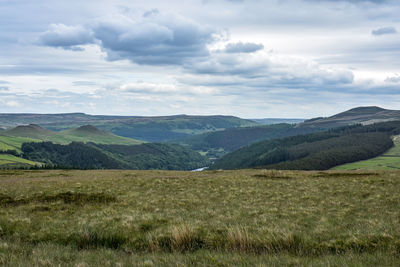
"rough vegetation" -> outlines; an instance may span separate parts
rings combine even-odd
[[[257,170],[189,172],[145,171],[14,171],[0,171],[0,265],[11,265],[131,265],[133,261],[141,266],[164,265],[200,265],[204,266],[229,265],[293,265],[344,266],[397,266],[400,259],[399,207],[400,203],[400,173],[387,171],[363,172],[312,172]]]

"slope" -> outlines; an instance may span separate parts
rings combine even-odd
[[[106,131],[102,131],[93,126],[89,125],[82,126],[77,128],[59,132],[56,132],[45,129],[38,125],[31,124],[24,126],[18,126],[0,133],[0,142],[2,137],[10,142],[13,140],[17,140],[20,138],[30,138],[32,141],[26,140],[24,142],[29,142],[37,140],[46,141],[62,144],[67,144],[74,141],[85,142],[83,143],[90,142],[106,144],[121,144],[130,145],[142,143],[142,142],[136,140],[115,135]],[[18,149],[22,143],[18,142]]]
[[[335,129],[324,132],[259,142],[249,146],[240,149],[228,154],[214,163],[210,169],[227,169],[250,168],[290,169],[311,170],[321,170],[328,169],[341,164],[363,160],[375,157],[383,153],[393,146],[391,136],[396,135],[400,133],[400,121],[373,124],[366,126],[349,126]]]
[[[323,131],[315,127],[311,128],[306,127],[296,128],[294,124],[288,124],[283,123],[279,124],[267,125],[260,126],[248,127],[234,128],[197,135],[186,138],[179,142],[181,144],[189,147],[194,150],[203,152],[210,157],[217,157],[242,147],[258,141],[284,137],[321,131]]]
[[[333,168],[333,170],[389,170],[400,169],[400,136],[398,135],[393,137],[394,147],[385,153],[380,156],[371,159],[350,163],[338,166]]]
[[[19,157],[13,155],[5,154],[0,154],[0,169],[8,168],[25,167],[37,165],[41,164],[33,161],[32,161]]]
[[[212,131],[221,130],[229,128],[259,125],[256,122],[231,116],[190,116],[186,115],[166,116],[151,117],[133,116],[96,116],[79,113],[72,113],[70,114],[0,114],[0,127],[13,127],[22,124],[27,124],[31,123],[38,124],[47,129],[55,131],[60,131],[85,125],[92,125],[101,129],[106,130],[120,136],[149,141],[162,141],[173,140],[196,134]]]
[[[50,142],[43,142],[41,143],[24,143],[22,147],[23,154],[26,159],[34,161],[41,161],[51,166],[67,168],[82,169],[156,169],[179,170],[189,170],[206,166],[210,163],[206,158],[195,152],[178,145],[149,143],[137,145],[112,145],[88,143],[87,144],[74,142],[67,145],[54,144]]]
[[[368,106],[366,107],[357,107],[330,117],[324,118],[323,117],[307,120],[301,123],[296,127],[305,127],[332,128],[355,124],[361,124],[366,125],[379,122],[391,121],[400,120],[400,110],[389,110],[374,106]]]

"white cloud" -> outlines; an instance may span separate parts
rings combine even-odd
[[[19,107],[22,105],[17,101],[8,101],[7,103],[6,101],[6,105],[9,107]]]

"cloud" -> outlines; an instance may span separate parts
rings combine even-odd
[[[176,65],[198,57],[203,57],[208,56],[208,50],[207,45],[214,41],[215,33],[212,29],[196,23],[182,16],[170,14],[161,14],[157,9],[153,9],[142,14],[142,16],[135,16],[131,14],[118,14],[120,15],[100,19],[85,27],[80,25],[76,26],[67,26],[63,24],[51,24],[48,30],[39,36],[39,44],[48,46],[74,50],[82,50],[81,45],[97,42],[107,55],[107,59],[111,61],[127,59],[137,64],[154,65]]]
[[[80,25],[76,26],[67,26],[63,24],[51,24],[46,32],[43,33],[39,36],[38,43],[45,46],[56,47],[60,47],[65,49],[76,50],[83,50],[78,46],[92,43],[94,42],[93,36],[91,30],[87,29]]]
[[[123,92],[133,93],[152,94],[179,94],[183,95],[188,94],[209,94],[214,92],[214,89],[209,87],[184,86],[174,84],[149,83],[143,82],[139,82],[137,83],[130,83],[120,86],[120,90]]]
[[[371,34],[375,36],[379,36],[389,34],[396,34],[397,32],[397,30],[393,27],[383,27],[372,31]]]
[[[73,86],[94,86],[98,84],[96,82],[88,81],[76,81],[72,82]]]
[[[6,106],[11,107],[20,107],[21,106],[19,102],[15,101],[8,101],[7,103],[6,101]]]
[[[9,87],[5,86],[0,86],[0,91],[8,91],[9,89]]]
[[[392,83],[400,83],[400,75],[396,74],[398,75],[391,77],[387,77],[385,80],[385,82]]]
[[[227,44],[225,48],[225,52],[230,53],[252,53],[263,49],[264,47],[264,45],[262,44],[248,43],[237,42],[239,43],[231,43]]]
[[[8,81],[0,80],[0,84],[9,84],[9,82]]]
[[[109,60],[113,60],[128,59],[135,63],[150,65],[171,65],[180,64],[194,58],[208,56],[207,44],[214,42],[214,31],[210,29],[181,16],[168,14],[164,15],[154,11],[149,14],[147,11],[142,17],[136,18],[121,15],[115,19],[100,21],[93,28],[95,38],[101,41],[101,47],[107,54]]]

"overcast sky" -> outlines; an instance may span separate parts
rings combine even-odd
[[[148,0],[144,1],[66,0],[0,0],[0,112],[64,113],[69,112],[83,112],[91,114],[145,115],[198,114],[226,114],[249,118],[278,117],[306,118],[331,115],[356,106],[375,105],[390,109],[400,109],[400,0],[349,0],[345,1],[291,0],[211,0],[175,1]]]

